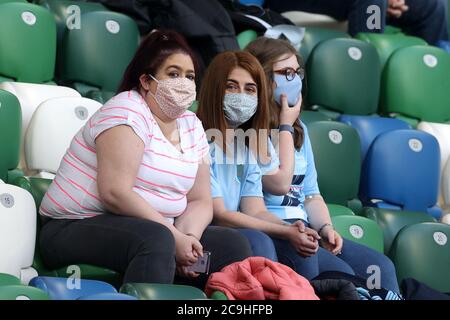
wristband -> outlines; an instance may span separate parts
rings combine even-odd
[[[286,131],[290,132],[293,136],[294,132],[294,130],[293,126],[289,125],[283,124],[279,126],[279,132]]]
[[[321,233],[325,227],[329,226],[333,228],[334,231],[333,225],[332,227],[332,224],[328,223],[323,224],[321,227],[320,227],[318,231],[318,235],[321,236]]]

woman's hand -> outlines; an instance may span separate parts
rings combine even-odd
[[[180,233],[175,237],[176,247],[176,257],[177,265],[184,266],[189,266],[197,262],[199,256],[203,256],[203,248],[200,242],[194,237],[190,235],[187,235]]]
[[[318,241],[320,238],[315,231],[309,228],[305,228],[305,232],[300,232],[298,224],[294,224],[288,227],[288,239],[293,246],[300,255],[306,257],[310,257],[314,255],[317,251],[319,249],[319,245]]]
[[[339,233],[334,230],[331,226],[327,226],[322,230],[321,234],[322,234],[321,246],[330,252],[335,255],[340,254],[342,249],[343,244],[343,240]]]
[[[296,122],[299,117],[300,111],[301,109],[302,99],[300,96],[299,100],[295,106],[289,107],[286,94],[282,94],[281,97],[280,123],[280,125],[291,125],[291,126]]]

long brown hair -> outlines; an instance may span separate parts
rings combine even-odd
[[[273,67],[275,63],[279,61],[280,57],[287,54],[293,54],[295,55],[300,66],[304,67],[303,60],[294,47],[287,41],[283,40],[260,37],[249,44],[244,50],[247,51],[257,58],[263,67],[267,79],[268,95],[270,106],[270,128],[278,128],[280,124],[279,121],[279,114],[282,107],[275,101],[274,94],[274,80]],[[304,138],[304,131],[299,119],[293,124],[294,130],[294,144],[296,149],[299,150],[303,144]]]
[[[258,99],[258,108],[256,113],[245,123],[238,128],[245,130],[250,129],[255,129],[258,134],[257,139],[257,146],[258,150],[251,150],[263,158],[267,153],[267,142],[260,139],[259,133],[264,132],[268,135],[270,130],[269,121],[270,110],[268,96],[267,84],[264,70],[256,58],[247,52],[241,51],[228,51],[219,54],[213,59],[206,71],[203,79],[199,95],[199,107],[197,113],[198,118],[202,121],[205,130],[212,129],[220,130],[223,137],[226,137],[226,130],[229,129],[224,113],[223,104],[228,76],[236,68],[241,68],[247,71],[251,76],[257,85]],[[226,142],[220,146],[226,152]]]

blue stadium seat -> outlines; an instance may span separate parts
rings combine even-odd
[[[363,162],[366,155],[372,143],[380,134],[394,130],[411,129],[411,126],[406,122],[399,119],[380,117],[355,116],[349,115],[343,115],[338,118],[339,121],[347,124],[351,126],[356,129],[360,137],[361,143],[361,158]]]
[[[76,300],[81,298],[99,294],[117,294],[117,290],[111,285],[104,282],[93,280],[85,280],[81,279],[77,280],[69,278],[45,277],[36,277],[30,281],[30,286],[38,288],[47,293],[52,300]],[[77,285],[75,281],[79,281],[79,285]]]
[[[265,1],[263,0],[240,0],[240,3],[246,5],[254,5],[263,6]]]
[[[396,130],[379,135],[375,140],[366,155],[366,160],[363,165],[360,189],[360,197],[366,205],[389,209],[426,212],[439,219],[442,213],[440,208],[436,206],[438,194],[440,167],[440,154],[438,142],[433,136],[427,133],[414,130]]]
[[[136,297],[120,293],[100,293],[102,294],[97,294],[86,296],[81,297],[77,300],[138,300]]]

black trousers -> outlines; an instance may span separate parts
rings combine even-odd
[[[386,23],[400,28],[406,33],[423,38],[430,44],[434,45],[440,40],[448,40],[447,18],[447,0],[406,0],[406,3],[409,7],[409,11],[405,12],[400,18],[386,18],[387,0],[266,0],[266,6],[278,12],[295,11],[302,11],[328,15],[338,20],[349,20],[349,33],[353,36],[360,32],[383,32]],[[368,30],[367,21],[371,14],[367,12],[367,8],[372,5],[377,5],[381,10],[381,30]]]
[[[173,283],[176,269],[175,254],[175,241],[172,234],[168,228],[158,223],[148,220],[105,213],[96,217],[79,220],[61,220],[51,219],[45,223],[40,232],[40,249],[45,264],[50,268],[54,269],[74,264],[89,264],[107,268],[124,274],[123,283]],[[205,231],[201,239],[204,250],[211,252],[210,273],[215,272],[232,263],[243,260],[251,255],[251,249],[247,239],[234,229],[210,226]],[[196,279],[177,279],[179,283],[189,284],[203,289],[207,280],[207,275],[202,275]]]

